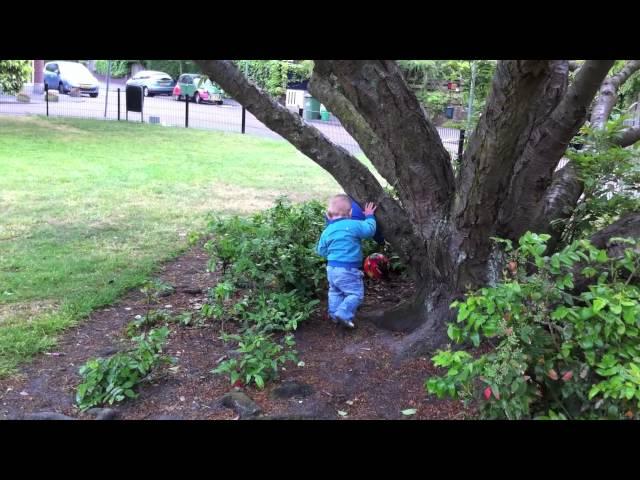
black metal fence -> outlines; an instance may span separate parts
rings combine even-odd
[[[119,88],[101,89],[98,97],[94,98],[76,93],[60,94],[56,91],[30,95],[28,102],[20,101],[25,99],[14,96],[0,95],[0,114],[25,115],[46,115],[52,117],[69,117],[149,123],[167,126],[206,129],[242,133],[278,139],[283,138],[272,131],[234,100],[225,98],[223,105],[189,102],[164,95],[144,98],[142,112],[126,112],[125,88]],[[333,142],[343,147],[353,154],[363,153],[357,143],[342,126],[337,118],[325,111],[320,112],[306,112],[303,118],[306,123],[317,128]],[[437,127],[445,147],[453,158],[460,155],[464,138],[460,130]]]

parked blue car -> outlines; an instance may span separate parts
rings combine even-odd
[[[62,61],[46,62],[44,73],[44,80],[49,89],[53,89],[58,90],[61,94],[68,93],[73,89],[79,89],[81,94],[87,94],[94,98],[98,96],[99,92],[99,82],[89,70],[84,65],[74,62]]]
[[[125,83],[128,85],[142,86],[144,95],[145,96],[151,97],[155,95],[167,95],[171,96],[176,82],[167,73],[156,71],[140,71]]]

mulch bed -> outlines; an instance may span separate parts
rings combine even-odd
[[[262,410],[261,418],[295,419],[469,419],[475,412],[456,401],[435,399],[424,391],[424,379],[438,371],[427,358],[415,358],[394,364],[389,345],[403,335],[380,330],[366,321],[356,321],[358,328],[350,332],[325,320],[320,312],[299,327],[296,333],[297,349],[304,366],[288,365],[278,380],[270,383],[262,391],[249,387],[242,389]],[[118,304],[96,311],[78,326],[68,330],[60,338],[55,351],[40,355],[22,367],[18,375],[0,380],[0,419],[19,419],[30,413],[43,411],[56,412],[80,419],[94,418],[74,407],[75,388],[79,382],[78,368],[91,357],[110,355],[131,345],[123,330],[133,318],[146,312],[146,297],[136,289],[124,296]],[[220,359],[228,355],[228,348],[220,339],[220,324],[211,322],[203,327],[186,327],[173,324],[165,352],[178,358],[178,371],[162,369],[137,388],[140,397],[114,405],[118,419],[177,419],[228,420],[240,418],[235,411],[220,405],[220,397],[232,390],[227,377],[210,373]],[[177,313],[187,310],[195,312],[206,299],[207,289],[216,283],[216,274],[207,272],[208,255],[201,248],[195,248],[185,255],[165,265],[158,274],[159,278],[175,287],[174,293],[161,299],[153,308],[166,308]],[[389,307],[411,293],[413,287],[408,281],[396,280],[368,285],[363,311]],[[299,381],[311,387],[311,395],[286,399],[273,398],[272,391],[288,381]],[[413,416],[402,416],[403,409],[417,409]],[[227,321],[226,332],[231,327]]]

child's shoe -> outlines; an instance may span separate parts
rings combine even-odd
[[[355,328],[355,327],[354,323],[350,320],[346,320],[339,317],[337,317],[337,320],[344,326],[351,329]]]

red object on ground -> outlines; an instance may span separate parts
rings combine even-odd
[[[486,400],[489,400],[492,394],[491,387],[486,387],[484,391],[484,396]]]
[[[388,258],[384,255],[379,253],[373,253],[367,257],[364,261],[364,271],[368,277],[373,279],[380,280],[388,277],[389,271],[389,262]]]

